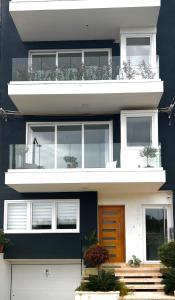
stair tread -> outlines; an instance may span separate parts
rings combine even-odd
[[[162,275],[162,273],[158,272],[153,273],[151,272],[146,272],[148,273],[142,272],[127,272],[125,273],[115,272],[115,275],[119,277],[135,277],[133,276],[138,277],[161,277]]]
[[[154,283],[155,282],[161,282],[162,280],[162,278],[145,278],[140,277],[138,278],[121,278],[121,282],[122,281],[126,283],[129,282],[127,283],[131,282],[134,283],[136,282],[140,283],[141,281],[141,283],[148,282]]]
[[[152,289],[155,290],[160,289],[164,289],[164,285],[162,284],[127,284],[127,287],[130,289],[135,289],[139,290],[144,289],[148,290]]]

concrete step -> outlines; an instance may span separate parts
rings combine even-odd
[[[139,290],[162,290],[164,289],[164,285],[162,284],[127,284],[126,287],[127,285],[128,289],[132,290],[136,290],[134,291]]]
[[[162,277],[162,273],[158,272],[135,272],[137,271],[133,272],[135,271],[131,272],[120,272],[116,271],[115,274],[116,276],[121,277]]]
[[[121,300],[125,299],[126,300],[175,300],[175,297],[174,296],[170,296],[166,295],[162,292],[146,292],[142,291],[144,292],[134,292],[130,293],[126,296],[125,297],[121,297]]]
[[[152,282],[157,283],[161,283],[162,279],[163,278],[152,278],[154,277],[150,278],[139,277],[137,278],[121,278],[120,280],[126,283],[154,283]]]
[[[116,268],[115,270],[116,272],[125,273],[130,273],[135,272],[140,273],[145,272],[143,273],[149,272],[153,273],[156,272],[160,272],[160,268],[156,268],[144,267],[145,268],[141,267],[136,268],[132,267],[126,267],[124,268]]]

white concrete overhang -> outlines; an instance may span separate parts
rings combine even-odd
[[[45,1],[39,0],[11,0],[9,6],[9,10],[17,29],[23,41],[41,41],[86,40],[115,39],[119,38],[119,34],[120,28],[135,28],[156,26],[160,7],[160,0],[103,0],[99,1],[89,0],[77,0],[71,1],[49,0]]]
[[[71,169],[73,170],[61,169],[53,170],[49,169],[45,170],[41,169],[25,170],[9,170],[5,174],[5,184],[19,192],[23,193],[30,192],[55,192],[78,191],[94,191],[103,192],[108,190],[119,193],[144,192],[153,192],[158,191],[160,187],[164,184],[166,179],[165,172],[162,168],[157,169],[155,168],[148,168],[133,170],[124,170],[119,168],[117,169]]]
[[[41,114],[39,115],[76,114],[89,114],[114,113],[118,112],[122,109],[153,109],[158,107],[163,91],[163,82],[160,80],[130,80],[126,81],[124,80],[102,81],[97,81],[50,81],[38,81],[10,82],[8,86],[8,94],[19,111],[25,115],[34,115]]]

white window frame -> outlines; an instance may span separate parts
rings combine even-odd
[[[82,126],[82,151],[82,165],[81,169],[88,169],[84,167],[84,150],[83,152],[84,146],[84,126],[87,125],[108,125],[109,127],[109,162],[112,162],[113,160],[113,122],[111,121],[89,121],[85,122],[81,121],[83,122],[27,122],[26,125],[26,145],[31,143],[30,128],[33,126],[48,126],[55,127],[55,162],[54,167],[56,170],[57,166],[57,156],[56,158],[57,153],[56,149],[57,145],[57,126],[71,126],[78,125]]]
[[[86,49],[59,49],[41,50],[30,50],[28,53],[28,66],[31,67],[32,67],[32,55],[42,55],[40,54],[47,55],[51,55],[55,54],[56,56],[56,66],[58,69],[58,61],[59,53],[63,54],[64,53],[81,53],[82,55],[82,64],[84,64],[84,53],[87,52],[104,52],[104,51],[108,52],[108,63],[110,64],[112,61],[112,49],[110,48],[92,48],[88,49],[84,48]]]
[[[152,119],[152,131],[151,135],[152,141],[152,145],[150,146],[157,148],[159,147],[158,134],[158,110],[133,110],[129,111],[121,111],[121,148],[128,149],[141,149],[143,148],[142,144],[141,146],[128,146],[127,143],[127,119],[130,117],[140,117],[138,118],[145,117],[151,117]]]
[[[63,233],[80,233],[80,199],[34,199],[30,200],[5,200],[4,203],[4,232],[7,233],[13,234],[14,233]],[[72,201],[76,202],[77,213],[76,220],[77,228],[75,229],[57,229],[56,226],[57,213],[56,204],[60,201]],[[52,204],[52,214],[51,225],[51,229],[32,229],[32,204],[35,202],[39,202],[43,203],[44,202],[48,202]],[[17,203],[15,204],[22,203],[27,203],[27,229],[19,230],[8,230],[8,204],[10,204],[11,203]]]
[[[144,261],[150,263],[159,262],[159,260],[147,260],[146,245],[146,209],[167,209],[167,240],[170,241],[170,228],[173,227],[173,222],[172,205],[170,204],[152,204],[154,205],[149,204],[148,205],[144,205],[142,206],[143,216],[143,247]]]
[[[147,29],[143,28],[139,29],[121,29],[120,32],[120,45],[121,49],[120,64],[122,66],[124,61],[128,60],[127,59],[126,51],[127,45],[127,38],[150,38],[150,59],[149,63],[154,70],[156,70],[156,74],[158,72],[157,65],[156,45],[156,29],[154,26],[153,28],[149,28]]]

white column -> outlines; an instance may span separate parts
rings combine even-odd
[[[10,263],[8,261],[4,260],[4,254],[2,253],[0,253],[0,298],[3,300],[10,300],[10,277],[11,272]]]

